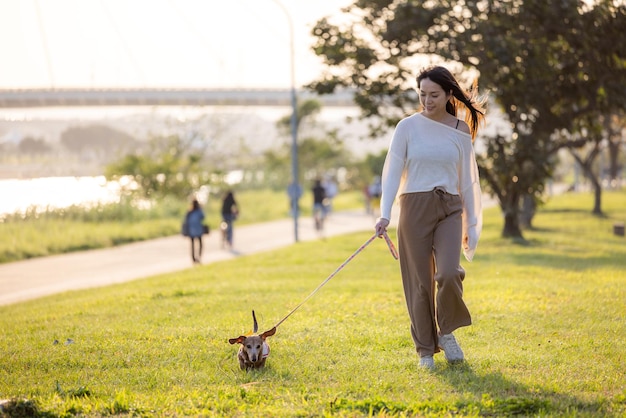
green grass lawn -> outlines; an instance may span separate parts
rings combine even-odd
[[[622,416],[626,415],[626,238],[613,235],[612,223],[626,220],[626,192],[605,192],[603,202],[607,217],[591,216],[591,194],[568,194],[552,199],[536,216],[533,230],[524,232],[529,244],[521,246],[500,238],[502,219],[497,207],[485,211],[485,227],[474,263],[462,263],[466,270],[465,297],[475,324],[455,332],[468,360],[462,365],[448,365],[441,354],[435,355],[436,371],[420,370],[410,334],[397,262],[390,255],[383,240],[373,242],[278,328],[277,334],[269,339],[272,352],[263,371],[241,372],[236,359],[237,348],[226,341],[252,328],[251,310],[255,309],[261,330],[269,329],[290,311],[372,235],[366,232],[293,245],[287,248],[100,289],[71,292],[0,308],[0,399],[14,399],[8,407],[37,410],[40,416],[272,416],[291,417],[326,416],[349,417],[372,416]]]

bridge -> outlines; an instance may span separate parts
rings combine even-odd
[[[102,89],[60,88],[58,89],[0,89],[0,108],[68,107],[83,106],[166,106],[170,105],[183,106],[291,106],[291,89],[197,89],[193,88],[169,89],[142,88],[134,89]],[[297,95],[300,100],[314,99],[320,101],[323,106],[333,106],[350,107],[355,106],[352,91],[346,90],[327,95],[319,95],[307,90],[298,90]]]

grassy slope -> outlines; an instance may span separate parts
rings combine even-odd
[[[390,256],[383,241],[377,239],[280,327],[270,342],[272,353],[264,371],[244,373],[237,368],[236,349],[226,339],[251,330],[251,309],[255,309],[262,329],[268,329],[298,304],[370,236],[369,232],[302,244],[279,250],[102,289],[73,292],[0,308],[0,327],[4,330],[0,345],[0,398],[30,398],[44,413],[100,415],[106,414],[252,416],[313,416],[412,415],[429,416],[462,415],[621,416],[626,413],[626,318],[626,241],[612,235],[612,223],[626,219],[626,193],[604,193],[605,219],[589,215],[591,195],[565,195],[554,199],[535,217],[535,231],[526,231],[530,246],[513,245],[499,237],[502,222],[497,208],[485,211],[486,225],[475,262],[466,264],[466,299],[474,318],[474,325],[455,332],[469,360],[464,365],[448,366],[441,355],[436,356],[437,372],[419,371],[409,332],[397,263]]]

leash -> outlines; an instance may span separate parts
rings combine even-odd
[[[331,274],[314,290],[299,304],[293,309],[282,319],[272,328],[276,329],[280,325],[306,302],[316,293],[354,258],[357,255],[367,247],[378,235],[375,234],[371,237],[363,244],[349,257]],[[393,257],[397,260],[398,258],[398,254],[395,247],[393,243],[386,232],[384,232],[383,236]]]

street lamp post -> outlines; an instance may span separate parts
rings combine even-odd
[[[293,194],[293,199],[289,199],[293,206],[292,211],[294,223],[294,236],[295,242],[299,242],[298,231],[299,203],[300,193],[298,174],[298,155],[297,132],[298,125],[297,116],[297,97],[295,83],[295,58],[293,21],[288,11],[282,3],[277,0],[273,0],[281,9],[285,14],[287,18],[289,26],[290,46],[290,66],[291,88],[291,102],[292,112],[290,124],[291,128],[292,144],[291,148],[292,172],[293,181],[290,186],[290,190]]]

